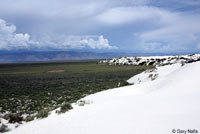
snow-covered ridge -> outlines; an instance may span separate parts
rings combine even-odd
[[[200,54],[194,54],[190,55],[186,55],[172,56],[155,56],[139,57],[126,57],[114,58],[110,60],[103,60],[98,63],[108,63],[110,65],[154,65],[152,66],[161,65],[165,65],[169,64],[180,63],[184,64],[185,63],[190,63],[198,61],[200,61]]]

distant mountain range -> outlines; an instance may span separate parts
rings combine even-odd
[[[108,59],[116,57],[129,56],[133,57],[134,56],[140,56],[165,55],[171,55],[169,54],[160,54],[142,53],[130,53],[112,52],[104,52],[100,53],[96,52],[84,52],[66,51],[25,51],[27,52],[19,51],[14,51],[16,52],[10,51],[0,51],[0,63],[9,63],[28,62],[39,62],[58,61],[62,61],[79,60],[83,60],[102,59]]]

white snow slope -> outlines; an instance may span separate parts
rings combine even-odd
[[[179,129],[183,130],[194,129],[200,131],[200,81],[200,62],[194,62],[196,63],[187,64],[182,67],[176,64],[172,65],[168,65],[164,67],[163,72],[161,67],[158,68],[158,72],[162,73],[156,80],[143,82],[133,85],[109,90],[101,92],[88,96],[82,99],[93,103],[83,106],[74,105],[74,109],[62,115],[51,114],[48,118],[40,120],[36,120],[23,125],[7,134],[171,134],[173,129],[177,130]]]

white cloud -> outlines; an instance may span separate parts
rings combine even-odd
[[[15,25],[11,25],[7,24],[5,20],[0,19],[0,50],[4,50],[21,49],[28,48],[31,43],[30,39],[30,35],[26,33],[27,34],[17,33],[16,32],[16,27]]]
[[[139,45],[138,45],[141,49],[150,50],[160,51],[187,50],[195,48],[197,43],[200,42],[200,26],[199,28],[200,20],[200,14],[194,12],[188,11],[183,12],[174,10],[174,11],[167,10],[167,9],[150,6],[144,6],[138,5],[140,6],[119,7],[111,8],[100,14],[95,17],[95,20],[105,25],[111,26],[111,27],[128,25],[133,28],[133,34],[135,39],[139,40]],[[135,26],[136,30],[139,25],[141,28],[140,32],[134,31]]]
[[[20,33],[16,33],[16,26],[14,25],[10,25],[5,21],[1,19],[0,20],[0,50],[21,50],[26,49],[43,50],[54,49],[58,50],[77,49],[89,48],[96,49],[114,49],[118,47],[114,46],[111,46],[109,43],[108,39],[104,38],[101,34],[101,36],[73,36],[61,35],[57,35],[54,37],[50,37],[35,41],[31,40],[30,35],[26,33],[24,34]]]
[[[41,19],[43,16],[43,18],[56,19],[60,19],[65,20],[72,21],[76,19],[79,19],[93,15],[104,9],[108,5],[109,1],[103,0],[99,1],[93,0],[84,0],[86,1],[78,0],[41,0],[43,1],[32,0],[26,1],[28,0],[18,0],[17,2],[13,2],[13,0],[1,0],[0,3],[0,10],[1,12],[5,12],[5,14],[9,14],[20,15],[18,14],[25,15],[29,15],[36,16]]]
[[[95,40],[92,38],[80,40],[80,44],[83,45],[87,46],[93,49],[115,49],[118,47],[109,45],[109,43],[108,39],[105,39],[102,34],[97,40]]]
[[[61,36],[54,38],[52,39],[54,40],[47,38],[49,39],[44,39],[44,43],[42,44],[47,44],[40,47],[44,49],[46,48],[57,49],[65,50],[66,49],[81,49],[85,48],[98,49],[115,49],[118,47],[110,45],[108,39],[104,38],[103,35],[99,36],[75,36],[61,35]]]
[[[159,8],[147,6],[133,6],[131,7],[118,7],[109,9],[104,12],[100,14],[95,17],[96,21],[99,21],[105,24],[114,25],[123,25],[127,23],[130,23],[142,21],[146,21],[154,19],[157,19],[157,21],[163,21],[161,20],[166,18],[163,16],[168,16],[169,18],[169,12],[165,10],[163,10]]]
[[[168,15],[173,19],[171,19],[166,16],[163,16],[168,24],[169,25],[164,25],[164,26],[158,29],[155,29],[150,31],[146,31],[141,34],[140,35],[141,40],[145,43],[148,44],[147,42],[162,42],[164,46],[165,45],[166,45],[172,50],[182,50],[193,49],[198,42],[200,42],[200,26],[199,28],[200,20],[200,15],[194,14],[181,14],[181,13],[174,15],[176,14],[172,13]]]

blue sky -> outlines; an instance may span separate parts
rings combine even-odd
[[[200,52],[200,0],[120,0],[0,0],[0,50],[11,51],[21,50],[25,51],[36,50],[42,51],[55,50],[60,50],[65,51],[72,50],[94,51],[133,52],[147,52],[158,53],[175,52]]]

